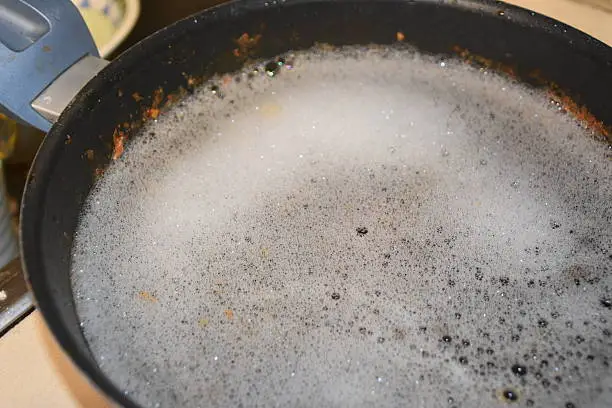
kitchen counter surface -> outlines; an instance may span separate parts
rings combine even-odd
[[[75,368],[57,345],[47,329],[39,313],[34,311],[3,336],[0,339],[0,406],[23,408],[36,407],[99,408],[112,406],[88,382]],[[583,0],[582,4],[577,0],[513,0],[508,2],[542,13],[588,33],[606,43],[612,45],[612,0]],[[145,7],[151,7],[160,1],[152,0]],[[186,10],[186,15],[196,10]]]
[[[0,406],[15,408],[53,407],[62,408],[103,408],[112,407],[88,382],[72,364],[55,342],[47,328],[40,314],[34,311],[0,338]]]

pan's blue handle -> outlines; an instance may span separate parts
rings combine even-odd
[[[0,110],[8,116],[23,123],[31,125],[45,131],[49,130],[51,123],[31,107],[32,101],[61,74],[79,60],[88,55],[98,57],[98,52],[92,37],[76,6],[69,0],[0,0]]]

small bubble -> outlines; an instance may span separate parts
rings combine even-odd
[[[479,163],[480,163],[481,166],[486,166],[488,164],[487,160],[483,159],[481,159]]]
[[[578,344],[579,344],[583,343],[585,339],[582,336],[578,335],[575,339]]]
[[[515,189],[519,189],[518,188],[520,184],[521,183],[517,180],[516,180],[512,182],[511,182],[510,186]]]
[[[527,368],[524,366],[518,364],[514,364],[511,368],[512,371],[515,375],[519,376],[523,376],[527,374]]]
[[[339,300],[340,298],[340,294],[336,292],[333,292],[331,296],[333,300]]]
[[[455,317],[456,319],[460,319],[461,318],[461,314],[459,313],[455,313]]]
[[[468,361],[467,357],[463,356],[460,356],[458,360],[460,364],[465,365],[469,364],[468,363]]]
[[[603,298],[601,299],[600,300],[600,304],[606,308],[611,309],[612,309],[612,299]]]
[[[450,336],[446,335],[442,337],[442,341],[446,343],[450,343],[452,339],[451,338]]]
[[[385,342],[385,338],[381,337],[380,336],[377,340],[378,343],[381,344]]]
[[[275,76],[279,71],[280,65],[277,61],[270,61],[272,62],[268,62],[265,66],[265,71],[268,76],[271,77]]]
[[[565,408],[576,408],[575,404],[571,402],[567,402],[565,405]]]
[[[542,328],[546,328],[548,326],[548,322],[547,321],[543,319],[539,319],[537,323],[538,323],[538,326]]]
[[[365,227],[360,227],[356,228],[356,233],[357,231],[358,235],[363,236],[367,234],[368,233],[368,229]]]
[[[518,401],[518,395],[514,390],[510,389],[505,389],[502,391],[502,395],[505,400],[509,402],[514,402]]]

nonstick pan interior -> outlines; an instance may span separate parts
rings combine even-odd
[[[462,7],[439,6],[427,3],[407,4],[316,3],[258,10],[251,10],[249,16],[243,15],[245,7],[239,3],[219,9],[207,17],[201,16],[179,24],[159,34],[122,57],[101,76],[92,82],[77,104],[66,113],[40,152],[26,196],[24,208],[24,250],[30,248],[39,257],[25,260],[38,301],[57,337],[81,366],[108,392],[120,399],[124,398],[101,374],[91,357],[82,337],[74,309],[68,274],[72,238],[80,210],[94,181],[113,155],[113,136],[117,125],[139,121],[142,116],[140,104],[150,107],[156,90],[161,86],[167,95],[182,85],[186,89],[203,74],[230,71],[241,66],[245,61],[236,57],[236,50],[241,51],[241,38],[252,39],[261,34],[258,47],[246,47],[250,57],[272,58],[289,50],[308,47],[316,41],[340,44],[363,43],[394,43],[401,32],[405,40],[428,52],[450,54],[456,44],[472,53],[516,67],[516,74],[527,76],[539,68],[539,76],[557,84],[571,95],[580,97],[579,102],[605,122],[603,89],[610,82],[605,49],[598,43],[542,20],[530,20],[528,14],[507,10],[502,17],[494,5]],[[569,72],[576,67],[587,74],[578,79]],[[158,57],[143,64],[141,58],[150,54]],[[475,35],[475,26],[489,35]],[[369,23],[372,19],[382,23],[374,27]],[[223,18],[231,18],[232,24],[222,23]],[[307,24],[315,18],[319,25]],[[168,49],[168,42],[175,44]]]
[[[603,405],[609,400],[607,358],[610,347],[607,318],[610,227],[606,224],[610,169],[605,147],[542,93],[533,94],[487,71],[482,72],[456,60],[428,58],[405,51],[362,46],[332,52],[325,47],[309,54],[294,53],[213,81],[145,127],[142,134],[107,170],[86,203],[73,248],[72,278],[76,305],[86,338],[102,369],[124,389],[147,405],[197,406],[207,396],[211,405],[300,405],[304,400],[315,406],[396,406],[418,397],[428,406],[447,406],[449,398],[473,407],[521,400],[529,403]]]

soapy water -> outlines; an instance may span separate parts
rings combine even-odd
[[[101,369],[128,395],[143,406],[454,407],[536,406],[541,407],[612,407],[612,290],[611,165],[609,149],[539,92],[452,60],[443,61],[413,52],[362,48],[298,53],[236,74],[231,82],[218,77],[142,131],[96,185],[83,212],[73,249],[72,278],[76,305],[86,339]]]

